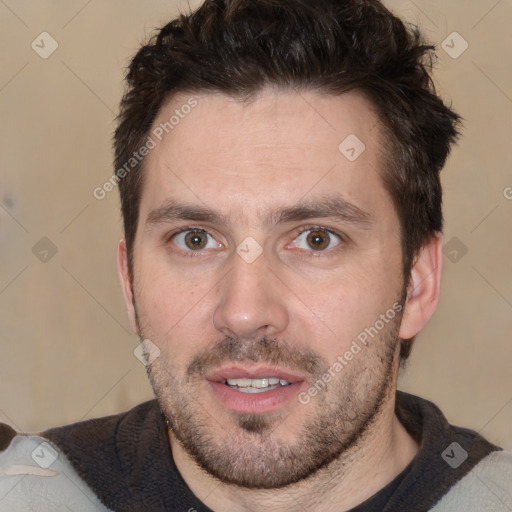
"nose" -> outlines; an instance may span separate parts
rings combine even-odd
[[[255,261],[248,263],[237,254],[234,254],[232,267],[220,284],[218,304],[214,312],[213,322],[216,329],[226,336],[242,338],[255,338],[263,336],[275,336],[284,331],[288,325],[289,316],[281,283],[268,268],[266,259],[263,254]]]

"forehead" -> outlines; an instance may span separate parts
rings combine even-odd
[[[188,201],[226,209],[238,207],[241,216],[253,209],[258,211],[284,201],[292,204],[301,198],[314,199],[315,195],[338,192],[347,200],[354,199],[369,203],[373,196],[385,196],[379,172],[382,162],[381,132],[377,116],[369,101],[361,93],[351,92],[338,96],[315,93],[264,89],[248,102],[220,93],[178,94],[164,104],[154,122],[150,133],[157,145],[146,157],[144,168],[144,187],[141,204],[141,217],[151,209],[170,198],[184,198]]]

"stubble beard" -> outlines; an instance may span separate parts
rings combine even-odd
[[[200,377],[205,370],[228,361],[256,361],[296,368],[311,375],[310,383],[319,382],[329,367],[327,361],[312,352],[300,353],[282,340],[263,338],[249,342],[230,338],[222,339],[206,351],[197,355],[189,365],[185,376],[181,378],[170,362],[170,358],[158,357],[147,369],[152,387],[173,434],[187,453],[203,470],[223,482],[250,489],[275,489],[287,486],[308,478],[335,461],[341,465],[348,454],[362,444],[394,392],[398,353],[400,319],[398,315],[353,358],[306,406],[298,402],[296,407],[309,407],[302,426],[298,427],[294,443],[280,439],[275,431],[288,418],[279,412],[260,414],[242,414],[231,411],[228,416],[230,425],[224,425],[200,402],[206,398],[200,395],[199,390],[204,390],[204,380]]]

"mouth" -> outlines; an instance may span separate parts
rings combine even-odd
[[[222,368],[210,373],[205,376],[211,391],[216,399],[226,408],[233,411],[247,413],[261,413],[271,411],[283,406],[296,396],[305,383],[305,377],[293,374],[277,367],[261,366],[256,365],[246,367],[237,365]]]
[[[281,387],[288,386],[291,384],[289,381],[275,377],[265,377],[256,379],[242,378],[230,378],[223,381],[224,384],[228,385],[232,389],[244,393],[262,393],[277,389]]]

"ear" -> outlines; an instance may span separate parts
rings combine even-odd
[[[428,322],[438,305],[440,293],[440,285],[442,269],[442,242],[443,238],[441,233],[437,233],[429,243],[422,248],[416,259],[411,271],[407,293],[407,297],[399,335],[401,339],[408,339],[414,337]]]
[[[117,265],[118,273],[124,297],[126,307],[131,330],[138,335],[139,333],[135,311],[133,288],[129,271],[128,258],[128,253],[125,239],[121,239],[118,246]]]

